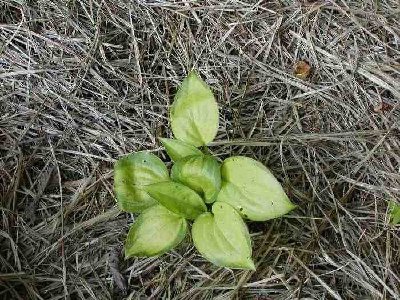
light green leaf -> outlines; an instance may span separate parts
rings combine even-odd
[[[215,217],[215,221],[218,228],[223,232],[225,237],[231,244],[236,246],[240,253],[248,253],[251,257],[251,241],[248,229],[242,218],[238,212],[230,205],[226,203],[222,202],[215,202],[212,207],[212,211]]]
[[[201,151],[192,145],[176,139],[163,138],[159,138],[164,147],[167,153],[173,161],[177,161],[187,156],[196,155],[201,155],[202,153]]]
[[[248,269],[255,270],[254,264],[251,258],[252,248],[251,250],[250,237],[247,228],[240,216],[234,209],[227,204],[219,203],[214,203],[213,208],[214,214],[210,213],[205,213],[199,216],[195,221],[192,227],[192,235],[194,243],[198,251],[208,260],[218,266],[239,269]]]
[[[287,213],[296,207],[289,199],[285,193],[281,185],[269,170],[261,163],[251,158],[240,156],[232,157],[225,160],[222,165],[221,171],[223,182],[217,201],[228,203],[238,210],[240,214],[244,217],[254,221],[263,221],[279,217]]]
[[[189,187],[202,195],[206,203],[211,203],[215,201],[221,186],[221,176],[220,165],[216,159],[207,155],[200,155],[196,156],[188,156],[176,162],[173,166],[171,172],[171,176],[172,180],[179,182]]]
[[[391,224],[396,225],[400,223],[400,205],[396,203],[393,201],[391,201],[389,205],[390,215]]]
[[[187,221],[182,217],[177,215],[160,205],[156,205],[145,210],[137,219],[130,229],[125,244],[125,257],[128,258],[132,256],[158,256],[170,250],[179,244],[185,237],[187,229]]]
[[[212,92],[205,82],[193,71],[182,81],[174,100],[170,112],[170,118],[172,130],[177,139],[196,146],[200,146],[205,145],[212,141],[215,137],[217,132],[219,123],[218,106]]]
[[[188,187],[182,184],[175,182],[170,181],[168,182],[163,182],[150,185],[145,188],[149,195],[158,201],[162,205],[171,211],[175,213],[188,219],[192,219],[193,220],[203,213],[207,211],[207,208],[204,203],[201,197],[194,191]]]
[[[147,152],[135,152],[137,153],[130,154],[122,158],[116,162],[114,170],[114,188],[119,206],[122,210],[130,212],[140,212],[147,208],[157,204],[157,201],[150,197],[144,189],[146,185],[169,180],[168,171],[163,162],[156,156]]]

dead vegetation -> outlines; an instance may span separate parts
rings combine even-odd
[[[0,242],[0,299],[272,299],[400,299],[400,228],[388,224],[387,210],[389,201],[399,201],[400,191],[400,63],[400,6],[397,0],[336,1],[133,1],[122,0],[32,1],[2,0],[0,4],[0,159],[1,209]],[[200,257],[190,243],[185,243],[175,250],[159,258],[122,260],[121,249],[126,232],[135,217],[116,210],[112,188],[112,167],[116,158],[132,151],[150,149],[164,155],[156,137],[170,135],[167,122],[167,110],[179,82],[193,66],[214,89],[220,106],[220,131],[211,149],[219,157],[242,154],[256,158],[270,167],[299,208],[283,219],[251,225],[257,272],[218,269]],[[303,59],[313,68],[310,76],[304,80],[293,75],[294,64]]]

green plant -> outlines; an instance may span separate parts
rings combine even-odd
[[[390,201],[389,204],[389,210],[390,222],[392,225],[396,225],[400,223],[400,205],[398,204],[394,201]]]
[[[280,184],[272,174],[263,164],[249,157],[237,156],[228,158],[221,163],[214,157],[201,151],[198,147],[207,150],[206,146],[215,138],[218,128],[218,106],[210,89],[193,70],[182,83],[176,95],[170,111],[170,122],[175,139],[161,138],[161,142],[174,163],[170,176],[164,163],[156,156],[148,152],[139,152],[127,155],[115,164],[115,192],[120,208],[129,212],[141,214],[129,230],[125,246],[125,256],[154,256],[163,254],[179,244],[185,237],[188,227],[187,220],[194,220],[192,227],[192,238],[197,249],[206,258],[217,266],[242,269],[256,269],[252,260],[251,239],[244,219],[255,221],[264,221],[279,217],[296,207],[289,200]]]

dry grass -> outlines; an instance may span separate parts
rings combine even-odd
[[[388,223],[387,206],[390,199],[399,202],[400,192],[400,6],[397,0],[333,1],[156,1],[106,0],[44,1],[0,0],[0,154],[1,160],[0,299],[122,299],[123,295],[132,299],[400,299],[400,229]],[[137,150],[150,149],[165,157],[156,137],[170,135],[166,113],[177,86],[191,67],[197,68],[214,90],[220,106],[221,126],[212,150],[218,156],[243,154],[259,159],[271,168],[299,208],[291,214],[275,221],[250,224],[258,272],[234,271],[214,267],[199,256],[188,240],[175,250],[159,258],[122,260],[121,249],[125,235],[135,216],[118,212],[112,190],[112,166],[119,156]],[[293,76],[293,65],[299,60],[307,60],[313,69],[310,79],[302,80]]]

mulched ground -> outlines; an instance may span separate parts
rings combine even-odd
[[[382,299],[400,299],[400,228],[389,223],[388,202],[400,200],[400,6],[397,0],[335,1],[114,1],[109,0],[43,1],[2,0],[0,6],[0,299]],[[292,200],[299,208],[283,218],[267,222],[250,224],[257,271],[234,271],[213,266],[198,254],[188,239],[176,249],[161,257],[124,260],[121,251],[126,233],[135,216],[121,212],[116,208],[113,190],[113,163],[118,157],[134,151],[148,149],[168,160],[156,137],[171,136],[168,121],[168,108],[179,83],[193,67],[212,88],[220,106],[220,130],[210,150],[221,159],[231,155],[247,155],[265,163],[279,179]],[[310,75],[299,73],[298,62],[303,61],[311,67]]]

